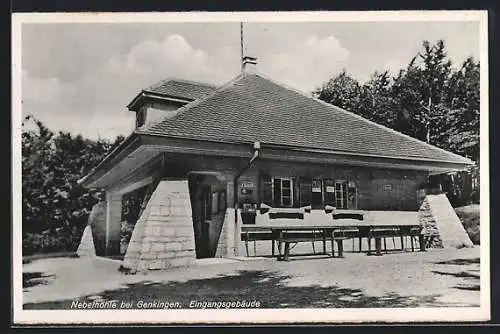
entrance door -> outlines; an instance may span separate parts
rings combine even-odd
[[[200,241],[199,258],[206,258],[210,256],[209,251],[209,230],[211,221],[212,213],[212,205],[211,201],[212,199],[210,186],[203,186],[201,190],[201,213],[200,218],[201,222]]]

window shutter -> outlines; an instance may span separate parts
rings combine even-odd
[[[311,205],[311,198],[312,184],[312,180],[309,178],[300,178],[299,193],[299,206],[302,207]]]
[[[300,206],[299,191],[300,191],[299,188],[298,178],[297,177],[293,177],[292,179],[293,195],[293,207],[297,208],[298,207]]]
[[[261,181],[262,179],[262,196],[261,198],[263,203],[272,207],[273,205],[272,183],[272,178],[268,175],[263,175]]]
[[[274,179],[273,188],[273,202],[272,206],[275,207],[281,207],[281,180],[280,178],[276,178]]]

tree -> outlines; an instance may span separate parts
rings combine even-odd
[[[317,89],[313,92],[313,96],[331,104],[355,113],[358,112],[361,100],[361,85],[344,70],[339,75],[331,79],[322,85],[322,87]]]
[[[372,75],[369,81],[365,83],[362,87],[360,109],[359,114],[366,118],[378,123],[392,128],[394,126],[396,115],[394,111],[395,107],[395,102],[391,95],[391,79],[388,71],[381,72],[375,71]]]
[[[480,104],[480,64],[471,57],[468,57],[462,64],[461,68],[453,73],[450,78],[449,87],[446,98],[446,102],[450,109],[448,117],[448,127],[445,132],[450,150],[468,157],[475,161],[479,161],[479,126]]]
[[[23,123],[22,144],[22,190],[23,236],[31,241],[27,243],[27,247],[40,248],[44,251],[52,249],[63,250],[69,250],[77,245],[82,232],[87,222],[88,216],[92,207],[102,196],[102,191],[85,189],[76,182],[93,168],[112,147],[123,141],[123,137],[118,137],[114,144],[103,140],[94,141],[86,139],[79,135],[75,136],[65,132],[54,133],[44,126],[42,122],[28,115]],[[43,235],[40,245],[34,246],[37,240],[33,235]]]

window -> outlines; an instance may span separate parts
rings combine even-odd
[[[293,184],[292,179],[288,178],[273,178],[273,201],[274,207],[293,207]]]
[[[146,121],[146,110],[145,108],[141,108],[140,110],[136,112],[136,127],[138,128],[144,125]]]
[[[335,207],[338,209],[347,209],[347,197],[348,199],[347,192],[347,187],[348,183],[344,181],[336,181],[335,184],[335,195],[336,203]]]
[[[356,209],[357,207],[357,187],[356,182],[352,181],[349,181],[348,185],[348,189],[347,194],[348,192],[347,208],[350,209]]]

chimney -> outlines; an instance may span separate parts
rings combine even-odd
[[[256,73],[257,62],[257,58],[249,56],[244,56],[242,60],[243,65],[242,68],[243,72],[251,74]]]

